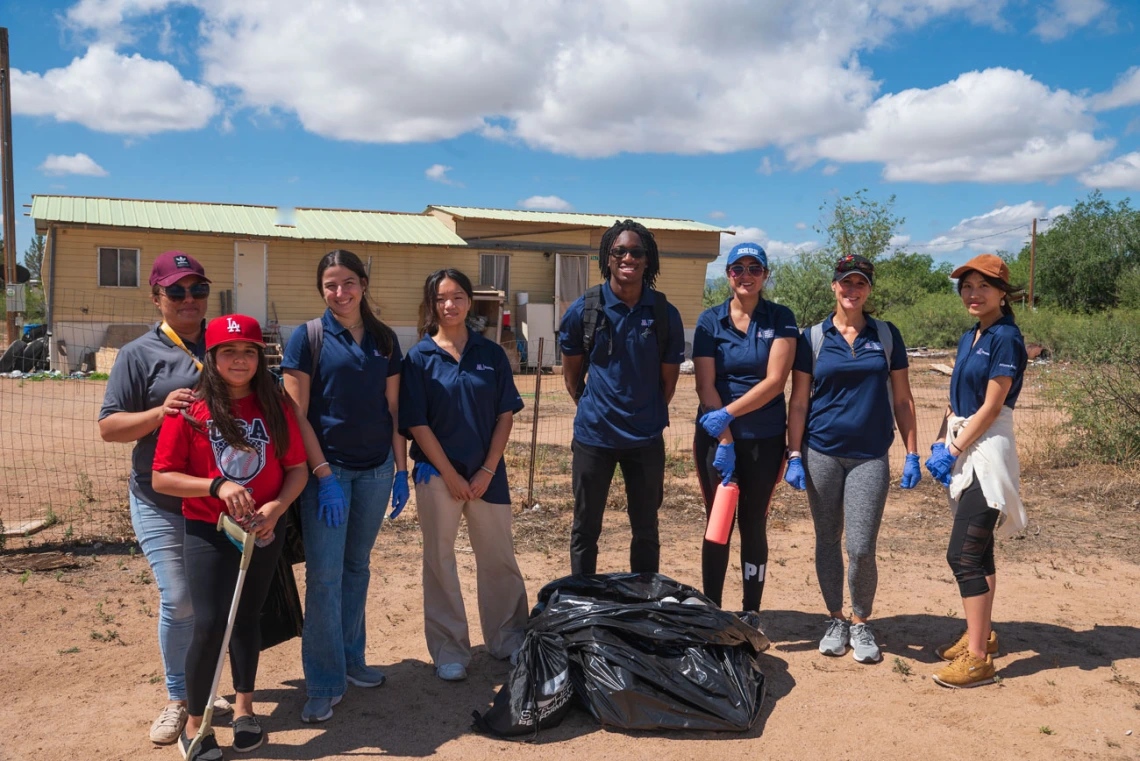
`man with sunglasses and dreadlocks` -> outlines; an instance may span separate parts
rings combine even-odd
[[[622,468],[631,527],[630,568],[633,572],[658,572],[660,549],[656,516],[663,499],[665,457],[663,431],[668,424],[668,404],[674,394],[684,353],[684,335],[680,313],[653,287],[661,266],[654,235],[642,225],[629,219],[616,223],[602,235],[598,260],[603,283],[590,288],[568,308],[561,321],[560,338],[565,386],[578,405],[574,423],[572,447],[572,484],[575,502],[571,539],[571,570],[574,575],[596,573],[598,545],[608,493],[616,465]]]

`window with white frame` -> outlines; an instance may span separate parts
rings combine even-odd
[[[509,304],[510,296],[509,292],[510,274],[510,256],[501,254],[480,254],[480,272],[479,285],[489,285],[505,293]]]
[[[99,247],[98,252],[98,286],[103,287],[139,287],[139,250],[131,248],[115,248]]]

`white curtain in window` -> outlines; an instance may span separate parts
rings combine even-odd
[[[509,284],[509,271],[510,259],[509,255],[483,254],[480,261],[480,285],[488,285],[507,293]]]

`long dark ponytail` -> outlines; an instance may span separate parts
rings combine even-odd
[[[361,319],[367,332],[371,334],[381,354],[391,358],[396,341],[394,332],[377,317],[377,309],[372,305],[367,292],[367,285],[370,281],[362,261],[356,254],[347,250],[339,249],[328,252],[320,261],[317,272],[317,287],[323,298],[323,275],[328,268],[334,266],[342,266],[350,270],[360,279],[362,286],[360,309]]]

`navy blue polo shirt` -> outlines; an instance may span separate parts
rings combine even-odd
[[[752,315],[747,332],[740,332],[731,319],[730,300],[705,310],[699,316],[693,339],[693,357],[713,357],[716,369],[715,385],[723,406],[733,402],[766,378],[770,349],[777,338],[798,338],[799,333],[793,313],[785,306],[761,299]],[[755,439],[783,435],[786,427],[785,399],[782,391],[764,406],[735,419],[729,426],[734,439]]]
[[[868,322],[851,347],[834,326],[830,315],[823,323],[824,338],[816,365],[816,371],[806,427],[806,445],[812,449],[831,456],[858,459],[878,458],[886,454],[894,440],[894,420],[888,389],[890,372],[907,368],[909,364],[904,343],[896,327],[888,322],[893,341],[892,355],[889,367],[885,351],[878,339],[878,331]],[[805,329],[798,340],[794,370],[812,374],[812,353],[809,330]]]
[[[607,280],[601,289],[605,320],[595,332],[584,392],[578,404],[574,425],[574,438],[582,444],[613,449],[628,449],[644,446],[654,441],[669,423],[667,406],[662,390],[660,367],[662,362],[656,332],[653,327],[656,292],[645,287],[637,304],[631,309],[618,298]],[[583,338],[583,316],[586,299],[582,295],[571,305],[562,318],[560,337],[561,352],[567,356],[580,356],[584,353]],[[684,359],[684,331],[679,311],[670,303],[668,310],[670,322],[669,341],[664,357],[666,364],[680,364]]]
[[[313,368],[307,331],[304,324],[291,333],[280,367],[308,373],[311,382],[307,417],[318,437],[324,454],[329,462],[351,470],[365,470],[381,466],[390,455],[393,433],[393,421],[385,394],[387,379],[401,372],[402,353],[394,333],[391,357],[384,357],[371,334],[366,329],[360,345],[354,341],[350,332],[332,316],[330,309],[322,316],[323,336],[318,368]]]
[[[425,337],[409,350],[403,364],[399,413],[400,429],[410,436],[409,428],[428,425],[459,475],[468,480],[476,474],[485,461],[498,416],[506,412],[517,413],[523,409],[524,403],[515,385],[509,361],[502,347],[475,332],[469,332],[468,340],[458,362],[430,337]],[[511,504],[505,461],[501,458],[483,500],[493,504]],[[414,439],[410,453],[417,462],[428,460]]]
[[[966,417],[975,414],[984,402],[989,380],[999,377],[1012,377],[1013,382],[1003,404],[1013,410],[1021,391],[1027,362],[1027,354],[1022,335],[1012,316],[1004,316],[983,331],[975,344],[974,339],[979,323],[965,333],[959,341],[957,355],[950,386],[951,407],[955,415]]]

